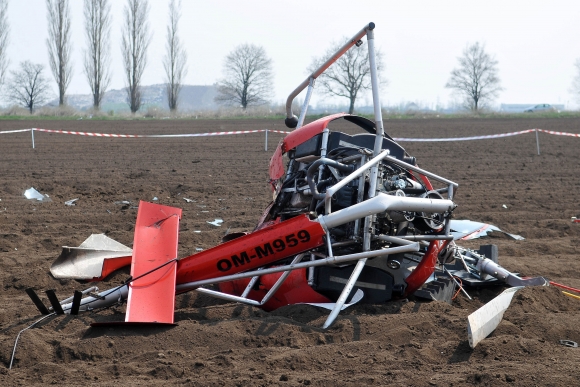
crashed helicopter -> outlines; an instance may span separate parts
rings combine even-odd
[[[375,58],[374,23],[369,23],[291,93],[286,102],[286,125],[294,130],[282,139],[271,158],[269,170],[273,201],[265,210],[253,232],[227,235],[223,243],[210,249],[178,259],[178,242],[181,209],[144,202],[139,205],[132,250],[104,237],[93,237],[77,248],[66,248],[50,270],[56,278],[74,278],[95,281],[100,280],[121,266],[131,265],[131,277],[121,285],[98,293],[93,287],[61,302],[51,290],[47,294],[52,306],[47,308],[32,289],[28,293],[42,314],[77,314],[127,301],[126,319],[118,324],[173,324],[175,295],[194,290],[216,297],[272,310],[285,305],[300,303],[330,304],[331,311],[323,327],[328,328],[348,302],[379,303],[412,296],[448,301],[458,285],[457,276],[466,284],[500,283],[515,287],[548,284],[544,277],[522,278],[498,265],[496,246],[484,246],[477,251],[461,248],[455,244],[452,232],[452,218],[458,184],[419,167],[416,160],[384,131]],[[367,39],[375,120],[342,113],[324,117],[306,125],[303,124],[316,79],[345,52],[361,44],[365,35]],[[359,129],[360,133],[351,135],[331,129],[337,120],[347,121]],[[292,101],[305,88],[307,92],[299,117],[292,113]],[[473,346],[480,340],[484,329],[478,326]],[[484,315],[479,322],[483,326],[491,317]]]

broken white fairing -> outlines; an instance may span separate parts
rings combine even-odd
[[[50,270],[52,275],[56,278],[63,278],[85,280],[90,280],[101,276],[105,259],[132,256],[132,249],[110,238],[103,234],[92,234],[78,247],[72,247],[64,246],[60,255],[52,264]]]

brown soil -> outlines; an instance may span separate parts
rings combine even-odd
[[[395,385],[571,386],[580,380],[580,349],[559,345],[560,338],[580,342],[580,300],[564,296],[557,288],[528,288],[518,293],[497,330],[473,350],[468,347],[466,330],[467,316],[503,289],[472,290],[473,302],[460,295],[452,305],[408,300],[379,305],[357,305],[345,310],[329,330],[320,329],[327,313],[312,306],[293,305],[268,313],[252,307],[215,301],[192,292],[176,297],[176,328],[90,328],[90,322],[123,318],[124,306],[73,317],[51,318],[22,334],[13,370],[7,370],[16,334],[40,317],[23,290],[31,286],[40,294],[54,288],[62,299],[87,286],[74,280],[54,280],[48,270],[63,245],[77,246],[92,233],[103,233],[120,242],[131,246],[136,215],[135,206],[114,204],[125,199],[133,203],[158,197],[160,203],[183,208],[180,237],[180,257],[216,245],[225,233],[252,230],[269,199],[267,169],[269,157],[281,135],[270,134],[269,151],[264,151],[264,134],[197,138],[157,139],[115,139],[36,133],[36,149],[31,149],[29,133],[0,135],[0,344],[0,385],[245,385]],[[543,275],[554,281],[580,288],[579,242],[580,225],[570,222],[571,215],[580,217],[579,139],[540,134],[542,156],[537,156],[534,134],[480,141],[402,144],[423,168],[459,183],[457,217],[492,223],[504,230],[527,238],[517,242],[499,234],[461,244],[469,248],[491,243],[499,245],[501,265],[528,276]],[[0,121],[0,131],[30,127],[112,133],[188,133],[269,128],[284,129],[282,121],[256,120],[159,121]],[[446,137],[501,133],[537,127],[579,133],[580,119],[521,119],[422,119],[385,122],[388,133],[396,137]],[[51,203],[27,201],[21,193],[31,186],[53,198]],[[120,283],[129,275],[125,269],[98,285],[103,290]],[[220,228],[205,222],[219,217],[225,220]],[[75,207],[65,206],[63,201],[79,198]]]

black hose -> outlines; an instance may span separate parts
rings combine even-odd
[[[314,181],[314,175],[318,170],[321,165],[326,165],[337,169],[344,172],[351,172],[354,170],[354,166],[350,165],[346,165],[338,162],[334,160],[326,158],[320,158],[311,164],[307,172],[307,181],[310,189],[314,198],[320,200],[324,199],[325,195],[318,192],[318,190]]]
[[[322,180],[316,185],[319,192],[326,189],[329,186],[333,185],[334,181],[334,179],[330,178],[328,179]]]

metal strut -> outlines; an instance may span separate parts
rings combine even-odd
[[[365,29],[367,37],[373,100],[376,131],[373,155],[373,159],[367,164],[371,164],[370,185],[368,195],[369,199],[374,198],[377,190],[378,172],[379,161],[388,155],[388,151],[382,152],[383,136],[384,132],[381,108],[379,97],[377,69],[374,42],[374,23],[370,23]],[[367,257],[358,261],[350,277],[334,307],[323,326],[324,329],[328,328],[335,320],[346,301],[367,262]],[[363,252],[369,251],[371,242],[374,215],[365,216],[363,235]],[[343,179],[340,183],[346,184]],[[378,160],[373,164],[372,162]]]

